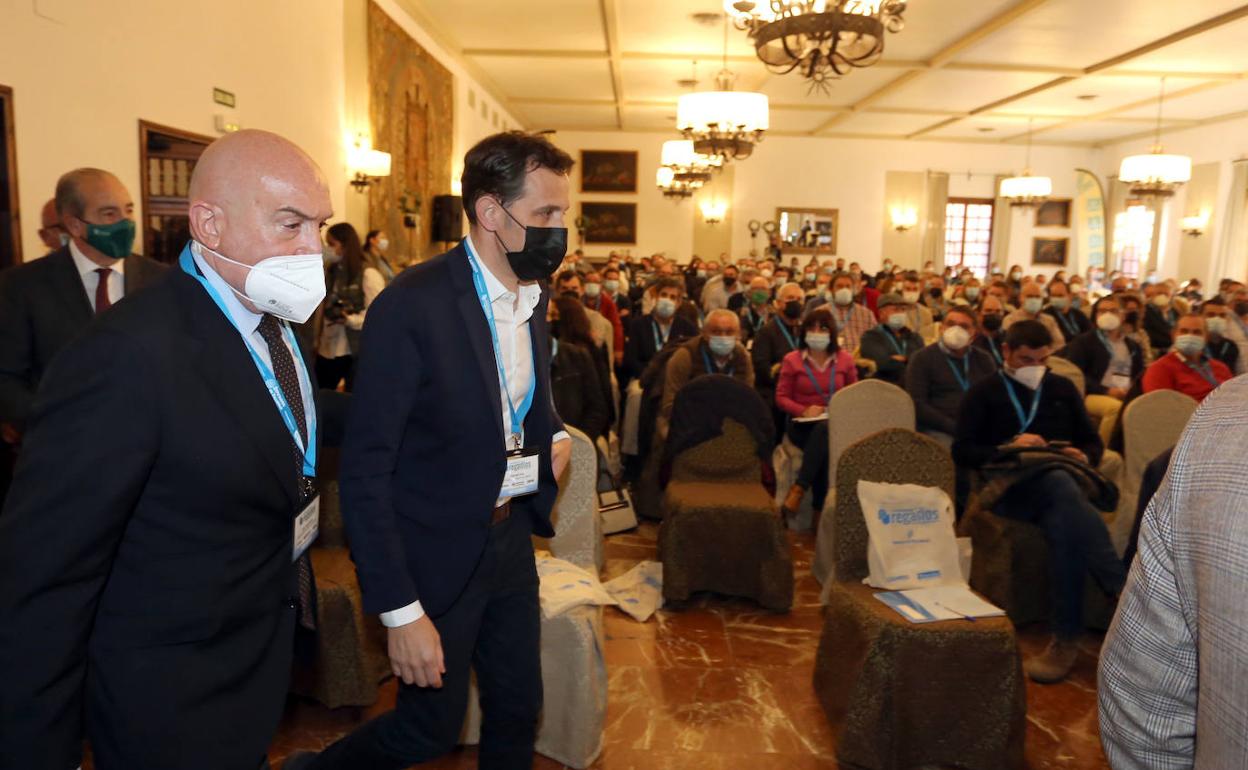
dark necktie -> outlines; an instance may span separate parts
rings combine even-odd
[[[274,375],[292,412],[304,446],[307,446],[308,434],[303,400],[293,357],[283,338],[281,324],[275,316],[264,314],[257,328],[268,347]],[[299,599],[299,623],[309,630],[315,630],[315,612],[313,602],[313,579],[307,551],[296,562],[296,571]],[[304,456],[292,439],[291,445],[299,478],[303,481],[303,470]]]
[[[98,268],[94,271],[98,276],[98,281],[95,296],[95,313],[98,315],[111,307],[111,302],[108,290],[109,278],[112,272],[111,268]]]

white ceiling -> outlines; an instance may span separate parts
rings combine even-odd
[[[830,92],[812,91],[800,74],[770,74],[756,57],[745,33],[729,27],[728,63],[739,90],[761,90],[770,97],[772,134],[829,136],[872,135],[899,140],[940,139],[991,143],[1025,141],[1029,117],[1034,122],[1036,143],[1095,145],[1147,136],[1153,129],[1160,78],[1166,76],[1165,122],[1170,129],[1248,112],[1248,8],[1235,0],[915,0],[910,0],[904,31],[888,36],[882,61],[832,83]],[[398,0],[401,4],[462,58],[530,129],[672,131],[680,81],[695,72],[701,89],[713,88],[715,72],[723,66],[723,20],[698,23],[694,14],[717,14],[721,0]]]

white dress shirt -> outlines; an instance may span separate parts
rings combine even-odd
[[[95,302],[100,276],[96,271],[102,267],[90,260],[78,247],[72,239],[68,243],[71,256],[78,271],[85,290],[90,308],[95,312]],[[109,268],[112,272],[108,276],[107,292],[112,305],[118,302],[124,297],[125,288],[124,281],[125,259],[119,259]]]
[[[191,242],[192,255],[199,270],[221,299],[234,325],[245,341],[249,343],[263,362],[272,370],[272,362],[267,343],[257,329],[264,314],[252,312],[243,305],[228,284],[204,261],[199,243]],[[310,430],[315,416],[315,404],[310,380],[301,352],[291,346],[290,338],[283,334],[283,341],[295,361],[306,420]],[[287,322],[279,318],[279,323],[287,328]]]
[[[515,293],[506,288],[481,260],[477,259],[491,304],[496,326],[507,388],[499,387],[499,396],[502,418],[502,432],[506,451],[512,450],[511,409],[522,403],[534,381],[533,352],[529,322],[541,298],[541,285],[535,282],[521,283]],[[416,601],[404,607],[380,614],[381,622],[388,627],[398,627],[418,620],[425,615],[420,602]],[[561,431],[552,436],[552,443],[571,438],[566,431]],[[466,240],[466,247],[474,256],[478,253],[469,236]],[[507,499],[500,496],[496,501],[496,507]]]

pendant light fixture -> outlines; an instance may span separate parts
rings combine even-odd
[[[1029,118],[1025,169],[1022,175],[1006,178],[1000,184],[999,195],[1015,207],[1033,207],[1048,198],[1052,193],[1052,180],[1048,177],[1033,175],[1031,167],[1032,119]]]
[[[1166,154],[1161,142],[1162,114],[1165,92],[1165,80],[1163,76],[1158,103],[1157,120],[1154,144],[1150,153],[1130,156],[1122,160],[1119,172],[1119,181],[1130,185],[1130,194],[1143,197],[1170,197],[1180,187],[1191,179],[1191,158],[1183,155]]]
[[[769,127],[769,101],[765,94],[732,90],[736,76],[728,69],[727,59],[728,43],[728,15],[724,14],[723,67],[716,77],[718,90],[685,94],[680,97],[677,107],[677,129],[683,133],[686,139],[692,140],[695,152],[704,155],[718,157],[724,162],[748,158]]]

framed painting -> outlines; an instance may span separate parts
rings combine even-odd
[[[628,151],[582,150],[580,167],[581,171],[581,192],[618,193],[636,193],[638,177],[638,151]]]
[[[1032,265],[1055,266],[1065,267],[1067,263],[1069,244],[1069,238],[1033,238]]]
[[[1066,228],[1070,227],[1071,200],[1067,199],[1055,199],[1044,201],[1036,207],[1035,222],[1035,227],[1059,227]]]
[[[637,208],[635,203],[581,202],[581,215],[584,221],[584,242],[599,244],[635,244],[637,240]]]

